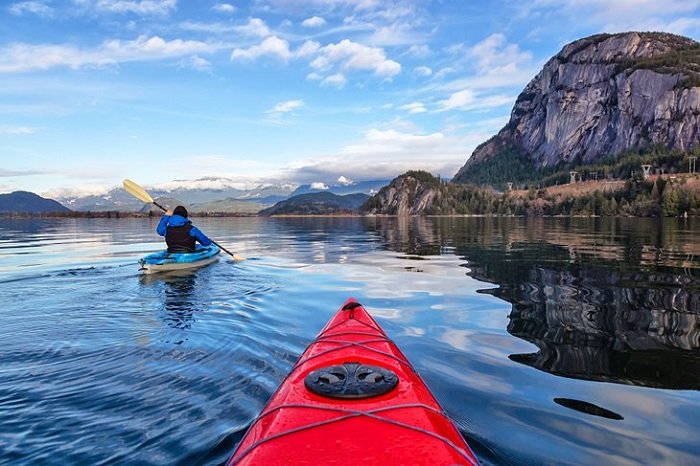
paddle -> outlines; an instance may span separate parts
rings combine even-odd
[[[124,189],[129,193],[140,200],[147,203],[151,203],[165,212],[167,209],[156,202],[145,189],[133,181],[126,178],[123,182]],[[232,253],[215,241],[211,240],[213,244],[214,244],[231,256],[237,261],[242,261],[246,259]]]

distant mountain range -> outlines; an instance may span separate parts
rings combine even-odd
[[[23,191],[17,191],[7,194],[0,194],[0,212],[31,212],[35,213],[62,212],[70,212],[70,210],[54,200],[44,198],[34,193]]]
[[[343,182],[339,182],[327,185],[323,183],[304,184],[297,187],[289,196],[290,197],[302,194],[317,192],[329,192],[335,194],[342,195],[358,193],[363,193],[371,196],[375,194],[384,186],[388,184],[391,180],[376,180],[352,182],[342,179]]]
[[[207,177],[188,181],[182,180],[146,187],[149,193],[155,199],[175,199],[194,211],[198,210],[197,205],[204,206],[208,203],[234,199],[238,201],[268,206],[291,195],[296,186],[291,184],[265,185],[259,185],[249,189],[242,189],[239,183],[226,178]],[[77,211],[139,211],[144,207],[143,203],[129,194],[120,186],[101,194],[82,195],[73,193],[60,193],[56,196],[56,200],[65,206]]]
[[[298,185],[290,183],[263,184],[249,188],[242,187],[240,183],[230,179],[221,177],[207,177],[194,180],[180,180],[146,187],[149,193],[156,199],[168,199],[167,204],[175,202],[185,205],[191,212],[232,212],[253,213],[299,194],[327,192],[340,195],[360,193],[373,196],[382,186],[388,184],[389,180],[378,180],[354,182],[341,176],[335,183],[317,183]],[[98,195],[79,195],[68,193],[56,195],[56,200],[65,206],[77,211],[139,211],[144,209],[144,204],[119,187]]]

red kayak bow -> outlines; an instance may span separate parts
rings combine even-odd
[[[406,358],[362,306],[351,297],[341,308],[304,352],[239,444],[228,465],[364,465],[478,465],[478,461],[456,428]]]

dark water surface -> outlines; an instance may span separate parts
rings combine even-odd
[[[221,464],[302,351],[347,297],[357,297],[405,352],[485,464],[630,465],[643,464],[700,465],[700,222],[694,220],[592,219],[479,219],[469,218],[387,219],[235,219],[197,219],[202,230],[248,260],[237,264],[225,260],[182,276],[142,277],[136,259],[162,246],[154,231],[156,219],[56,219],[0,221],[0,464],[121,464],[168,465]]]

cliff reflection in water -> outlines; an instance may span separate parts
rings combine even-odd
[[[632,276],[582,267],[572,271],[562,271],[540,268],[532,270],[531,280],[516,284],[509,284],[493,293],[513,303],[508,332],[539,347],[538,353],[510,355],[512,360],[558,375],[577,378],[657,387],[695,389],[700,388],[700,357],[698,353],[700,332],[700,318],[698,312],[698,292],[675,286],[667,288],[644,288],[640,285],[625,285],[646,278],[639,275]]]
[[[470,276],[499,286],[485,291],[512,304],[507,332],[536,345],[540,351],[529,354],[512,354],[511,360],[557,375],[574,378],[663,388],[700,389],[700,261],[700,242],[691,236],[694,227],[672,219],[663,222],[641,219],[590,220],[552,219],[543,220],[451,218],[441,219],[413,220],[410,228],[397,221],[395,230],[381,232],[390,248],[413,254],[434,253],[436,247],[449,248],[466,259]]]

